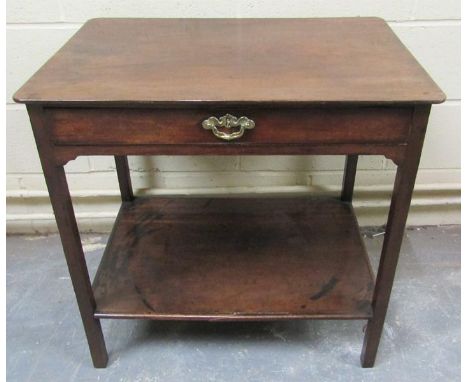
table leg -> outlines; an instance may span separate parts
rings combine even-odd
[[[357,169],[358,155],[346,155],[345,169],[343,179],[342,187],[341,200],[347,202],[352,202],[354,188],[356,171]]]
[[[411,130],[404,160],[398,166],[389,214],[386,227],[386,231],[377,275],[373,298],[373,317],[368,320],[361,357],[362,367],[372,367],[375,361],[392,288],[408,213],[418,168],[428,118],[431,106],[421,106],[415,108]]]
[[[122,201],[130,201],[134,200],[134,198],[131,181],[130,173],[127,156],[115,156],[115,160],[117,173],[121,195]]]
[[[107,367],[108,356],[99,319],[94,319],[95,303],[94,296],[82,247],[71,199],[63,166],[55,164],[52,146],[47,137],[46,131],[47,127],[40,107],[30,106],[28,110],[30,117],[49,194],[56,220],[65,256],[80,312],[91,354],[94,366],[100,368]]]

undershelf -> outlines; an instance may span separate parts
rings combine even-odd
[[[123,203],[93,284],[96,302],[95,318],[135,318],[177,320],[266,320],[327,318],[350,319],[364,319],[372,316],[371,302],[374,285],[372,272],[352,206],[332,198],[291,197],[279,198],[191,198],[141,197],[132,202]]]

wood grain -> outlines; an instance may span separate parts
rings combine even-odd
[[[50,198],[62,244],[64,253],[82,320],[93,363],[96,368],[103,368],[107,365],[108,357],[100,321],[94,317],[95,301],[80,237],[65,173],[63,166],[56,166],[52,160],[53,155],[50,141],[48,137],[42,108],[34,105],[29,105],[28,111],[33,127],[33,131],[41,162]]]
[[[58,145],[85,145],[178,144],[217,144],[234,145],[238,143],[247,144],[283,144],[338,143],[405,143],[411,123],[412,107],[389,107],[333,108],[319,107],[303,109],[292,108],[287,109],[253,108],[236,109],[188,109],[159,109],[137,108],[133,109],[97,108],[46,108],[53,141]],[[219,117],[227,113],[235,113],[239,117],[244,115],[254,120],[256,125],[254,129],[248,131],[238,140],[228,142],[221,140],[202,128],[202,121],[213,115]]]
[[[415,108],[413,119],[413,125],[404,164],[398,166],[386,228],[373,298],[374,317],[368,320],[361,357],[361,366],[373,368],[382,333],[395,275],[405,230],[405,226],[410,206],[426,130],[431,106],[420,106]]]
[[[327,18],[316,19],[94,19],[87,22],[65,46],[42,67],[13,97],[17,102],[34,103],[115,103],[119,104],[216,103],[296,102],[317,103],[440,103],[446,97],[383,20],[376,18]]]
[[[294,198],[229,199],[191,198],[137,198],[132,202],[123,204],[112,235],[93,284],[96,301],[96,317],[107,318],[242,320],[284,319],[295,318],[368,318],[373,314],[370,305],[374,281],[351,205],[332,199]]]

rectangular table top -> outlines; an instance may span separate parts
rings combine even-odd
[[[445,98],[444,94],[381,18],[330,18],[326,19],[91,19],[13,96],[16,101],[25,103],[68,104],[102,103],[123,105],[146,104],[228,103],[344,103],[383,104],[406,103],[441,103]]]

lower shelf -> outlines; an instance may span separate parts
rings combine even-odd
[[[372,272],[352,207],[335,199],[286,198],[169,198],[149,197],[123,203],[93,284],[96,302],[95,318],[138,318],[176,320],[263,320],[325,318],[355,319],[372,317],[371,299],[374,285]]]

